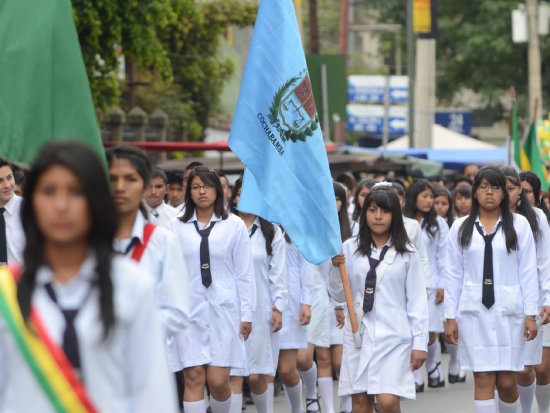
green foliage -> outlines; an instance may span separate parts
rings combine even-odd
[[[147,111],[159,107],[170,114],[173,130],[177,135],[193,140],[201,139],[210,115],[216,110],[222,89],[234,70],[234,63],[229,59],[220,59],[219,54],[222,37],[231,25],[242,27],[253,24],[257,11],[257,4],[248,1],[232,0],[216,0],[205,2],[193,0],[72,0],[74,15],[95,105],[103,108],[118,104],[124,87],[116,75],[119,63],[116,57],[123,54],[125,58],[132,58],[140,69],[139,80],[142,85],[137,92],[137,100]]]

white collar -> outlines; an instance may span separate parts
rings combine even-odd
[[[4,205],[5,210],[7,211],[10,216],[14,215],[16,207],[21,197],[18,196],[14,194],[10,200]]]

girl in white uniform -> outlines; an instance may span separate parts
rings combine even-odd
[[[456,220],[449,233],[447,249],[444,281],[445,293],[446,341],[459,345],[460,357],[463,370],[474,371],[475,389],[475,409],[477,413],[494,412],[497,407],[494,397],[495,385],[499,395],[498,408],[501,413],[517,412],[519,401],[515,372],[523,371],[525,341],[535,339],[537,332],[536,315],[538,311],[538,280],[534,238],[528,222],[523,216],[511,213],[504,174],[496,167],[484,167],[478,171],[473,187],[472,213],[467,217]]]
[[[39,153],[26,181],[26,201],[23,206],[22,219],[27,236],[23,273],[18,286],[17,299],[23,318],[29,322],[31,307],[39,314],[52,342],[62,348],[69,362],[85,384],[85,389],[97,412],[177,412],[175,391],[166,360],[163,329],[155,305],[154,283],[151,276],[128,259],[114,254],[112,244],[116,229],[115,208],[103,166],[94,152],[84,145],[72,142],[50,144]],[[31,370],[0,315],[0,412],[57,412]],[[74,319],[68,315],[71,310],[77,312]]]
[[[453,215],[453,206],[451,193],[445,188],[435,188],[434,193],[434,206],[438,215],[443,218],[444,218],[449,228],[451,227],[455,219]],[[459,382],[465,382],[466,378],[465,372],[461,369],[457,346],[453,344],[447,344],[447,348],[449,352],[450,356],[448,378],[449,383],[453,384]]]
[[[547,273],[545,278],[539,276],[539,283],[540,303],[542,307],[540,324],[545,326],[539,326],[539,334],[543,342],[542,362],[534,367],[536,378],[536,389],[535,391],[539,412],[544,413],[550,413],[550,328],[547,324],[550,319],[550,286]],[[522,191],[528,201],[533,207],[538,217],[540,226],[542,230],[542,240],[536,241],[537,245],[537,260],[539,260],[539,255],[548,259],[548,254],[544,252],[539,254],[539,250],[548,252],[549,247],[542,247],[542,242],[547,245],[550,238],[550,234],[546,231],[550,231],[550,212],[542,198],[540,178],[534,173],[530,171],[522,171],[519,175],[521,181]]]
[[[298,349],[307,348],[308,334],[307,326],[311,319],[311,307],[316,267],[308,262],[285,233],[285,251],[287,275],[287,305],[283,317],[283,324],[279,334],[280,353],[277,371],[283,383],[289,404],[291,413],[302,413],[302,381],[297,367]]]
[[[358,319],[362,343],[360,347],[355,346],[349,322],[344,326],[344,348],[338,395],[352,394],[354,412],[372,411],[376,395],[380,413],[400,412],[400,397],[415,399],[415,385],[412,371],[421,367],[426,357],[428,334],[428,309],[423,276],[417,252],[409,241],[404,227],[398,198],[390,186],[378,185],[366,197],[360,222],[360,235],[346,241],[343,246],[343,253],[332,259],[333,265],[330,276],[331,292],[339,302],[345,299],[340,274],[335,267],[344,262],[348,273],[354,306]]]
[[[334,413],[334,404],[332,372],[334,367],[338,376],[341,364],[343,336],[338,326],[342,327],[345,319],[342,302],[335,305],[328,291],[328,277],[331,264],[329,260],[317,266],[315,285],[314,289],[311,322],[308,328],[308,348],[298,351],[298,367],[303,380],[306,386],[306,412],[316,412],[320,411],[319,398],[323,407],[323,411],[327,413]],[[334,181],[333,185],[339,220],[342,241],[350,238],[351,234],[347,212],[346,195],[346,189],[339,183]],[[351,409],[351,401],[348,397],[342,407]],[[319,397],[317,393],[317,383],[319,387]],[[316,361],[314,361],[314,351],[316,356]],[[335,343],[331,340],[335,336]]]
[[[429,181],[423,178],[414,181],[407,190],[404,215],[417,220],[421,226],[429,264],[429,276],[427,283],[430,333],[428,347],[428,357],[426,363],[426,368],[428,372],[428,387],[434,388],[441,387],[445,385],[440,366],[441,362],[441,345],[438,334],[443,332],[443,278],[445,247],[449,229],[444,219],[438,216],[433,205],[434,199],[434,192],[433,187]]]
[[[276,371],[279,353],[279,331],[282,325],[282,315],[285,310],[287,297],[287,291],[285,257],[285,242],[282,232],[279,227],[257,216],[236,210],[240,197],[242,186],[242,179],[240,178],[235,182],[229,202],[230,209],[244,221],[247,227],[251,245],[257,293],[257,303],[253,323],[254,327],[246,343],[247,367],[243,369],[231,369],[231,381],[233,393],[232,400],[232,412],[241,413],[242,405],[242,391],[243,377],[250,376],[248,380],[254,403],[258,412],[273,413],[274,390],[273,381]]]
[[[372,178],[361,180],[356,187],[354,195],[353,200],[354,209],[352,214],[351,219],[350,225],[352,236],[357,236],[359,229],[359,224],[360,216],[364,200],[368,193],[372,188],[378,181]]]
[[[528,200],[522,187],[520,177],[514,168],[506,166],[501,168],[506,177],[507,189],[511,212],[522,214],[528,221],[535,239],[537,260],[537,268],[539,284],[539,303],[543,304],[543,289],[550,281],[550,256],[548,252],[550,245],[550,228],[542,210],[536,211]],[[524,360],[525,366],[524,371],[518,373],[517,381],[522,411],[526,413],[531,412],[535,394],[536,386],[535,382],[536,376],[534,366],[539,365],[542,361],[543,333],[541,319],[537,317],[539,333],[535,339],[526,343]]]
[[[140,245],[145,246],[142,256],[135,260],[154,277],[158,307],[169,339],[180,333],[189,322],[189,301],[188,276],[184,263],[183,255],[173,234],[164,228],[155,226],[146,243],[145,229],[148,216],[142,200],[149,183],[151,172],[150,162],[145,153],[136,147],[126,144],[120,144],[106,151],[112,192],[115,200],[116,212],[119,224],[114,243],[114,250],[129,257],[135,256],[134,252]]]
[[[221,183],[215,171],[205,166],[199,166],[191,171],[186,188],[185,199],[185,212],[182,217],[170,222],[168,227],[177,237],[182,249],[190,279],[191,323],[176,339],[179,361],[184,371],[185,386],[184,399],[184,409],[187,413],[204,412],[206,408],[204,397],[204,389],[207,381],[211,393],[210,404],[213,413],[229,412],[231,403],[230,368],[247,368],[245,342],[250,334],[256,306],[256,290],[248,230],[242,220],[224,209]]]

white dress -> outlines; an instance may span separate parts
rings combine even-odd
[[[357,246],[357,238],[351,238],[344,243],[343,247],[354,305],[358,318],[363,345],[359,348],[355,348],[350,323],[346,323],[344,329],[344,346],[338,393],[340,396],[359,393],[378,394],[387,393],[411,399],[415,399],[415,387],[413,373],[410,367],[411,350],[427,351],[428,333],[428,312],[425,286],[417,251],[412,245],[407,246],[411,252],[403,254],[397,253],[393,247],[388,250],[383,261],[377,266],[377,281],[373,309],[364,315],[362,310],[366,275],[370,267],[368,257],[356,254]],[[345,299],[340,273],[336,267],[332,267],[330,273],[330,291],[336,300],[341,301]],[[382,248],[373,249],[370,255],[374,258],[379,258]]]
[[[445,293],[444,309],[446,319],[456,319],[458,327],[461,366],[463,370],[476,372],[497,371],[521,371],[524,367],[524,353],[525,343],[523,335],[524,317],[538,313],[538,280],[536,264],[536,248],[531,229],[526,219],[521,215],[513,214],[514,226],[518,239],[518,250],[507,253],[503,229],[499,228],[492,241],[494,274],[494,292],[495,302],[489,310],[482,303],[482,289],[485,242],[474,226],[471,245],[463,251],[458,238],[459,228],[468,217],[460,218],[453,223],[448,238],[444,281]]]
[[[272,242],[272,255],[267,255],[265,238],[260,227],[260,222],[257,218],[254,223],[258,227],[250,239],[253,259],[257,293],[257,302],[252,331],[245,343],[248,364],[246,369],[231,369],[231,376],[247,376],[251,374],[261,374],[274,376],[277,368],[279,351],[279,332],[272,333],[271,319],[274,305],[284,314],[286,310],[287,290],[285,256],[285,242],[282,232],[279,227],[275,226],[275,235]],[[249,235],[253,227],[248,228]]]
[[[537,319],[538,333],[535,339],[525,343],[525,364],[531,366],[540,364],[542,361],[542,348],[546,340],[545,335],[549,336],[548,328],[540,323],[540,309],[545,303],[550,304],[550,227],[543,211],[538,208],[533,208],[536,214],[541,232],[535,240],[537,261],[537,267],[539,290],[539,310],[537,313]]]
[[[441,216],[436,216],[437,222],[439,226],[438,230],[434,227],[435,232],[434,237],[430,236],[426,228],[422,228],[423,239],[427,252],[429,268],[429,276],[426,283],[428,291],[429,325],[429,332],[443,333],[444,307],[443,303],[435,304],[436,296],[436,292],[438,288],[443,288],[443,277],[445,265],[445,259],[446,245],[449,228],[445,220]],[[420,226],[422,227],[422,220]]]
[[[173,378],[167,366],[162,325],[155,304],[154,284],[151,276],[136,264],[125,257],[116,257],[112,259],[111,274],[113,285],[113,299],[116,322],[107,340],[103,342],[103,329],[100,321],[99,290],[95,287],[86,300],[91,281],[95,276],[95,258],[89,257],[82,265],[78,274],[66,284],[53,284],[60,307],[73,308],[81,306],[75,322],[80,352],[82,378],[89,396],[99,412],[177,412],[177,400]],[[36,380],[0,315],[0,412],[55,412],[46,395]],[[32,300],[33,305],[39,312],[46,329],[54,342],[61,346],[65,323],[61,310],[51,299],[43,286],[53,280],[51,270],[43,266],[37,273],[36,286]]]
[[[165,327],[166,334],[169,339],[182,331],[190,323],[189,278],[182,252],[174,235],[164,228],[157,226],[154,230],[139,263],[148,273],[152,275],[155,282],[156,299],[162,321]],[[143,244],[143,234],[144,228],[147,223],[142,213],[138,212],[135,219],[130,238],[120,241],[114,240],[114,250],[121,253],[125,252],[132,239],[136,236]],[[131,257],[133,249],[126,256]]]
[[[308,336],[308,331],[307,326],[301,326],[299,323],[302,304],[312,305],[313,286],[316,270],[315,265],[309,263],[303,256],[293,243],[285,242],[285,247],[287,278],[287,305],[283,317],[283,325],[279,335],[279,339],[280,349],[294,349],[307,348]]]
[[[328,291],[328,274],[332,265],[330,259],[316,266],[315,264],[313,290],[313,297],[311,311],[311,320],[308,326],[308,342],[313,344],[318,347],[330,347],[331,342],[331,316],[334,317],[334,313]]]
[[[184,223],[178,219],[170,222],[168,227],[177,237],[184,254],[185,262],[190,279],[189,285],[191,313],[191,322],[176,338],[174,345],[178,356],[178,369],[202,365],[211,365],[221,367],[247,368],[244,339],[239,337],[240,323],[253,321],[256,304],[256,290],[249,236],[243,220],[232,214],[223,220],[214,214],[211,220],[216,222],[209,235],[210,264],[212,279],[212,284],[207,288],[202,284],[200,256],[201,237],[193,224],[197,220],[195,212],[188,222]]]

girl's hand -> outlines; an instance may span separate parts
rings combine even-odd
[[[437,304],[441,304],[444,300],[444,289],[442,288],[438,288],[436,291],[435,303]]]
[[[244,338],[245,342],[247,340],[252,330],[252,323],[250,322],[241,322],[240,325],[240,332],[239,337]]]
[[[455,319],[448,319],[446,323],[445,328],[444,338],[447,343],[452,344],[458,344],[458,327]]]
[[[418,370],[422,365],[425,361],[427,356],[427,352],[419,350],[412,350],[410,358],[410,366],[413,371]]]
[[[345,256],[342,251],[341,253],[336,256],[332,258],[332,262],[333,266],[337,267],[341,264],[344,264],[345,262]]]
[[[524,333],[525,341],[530,341],[534,339],[537,335],[538,329],[538,327],[535,319],[525,318],[524,325]]]
[[[340,330],[341,329],[344,327],[345,323],[345,314],[343,309],[335,309],[335,314],[337,322],[337,326]]]
[[[272,332],[276,332],[280,330],[282,327],[282,313],[279,311],[273,311],[271,320]]]
[[[300,318],[300,322],[299,320],[300,325],[307,325],[310,323],[311,317],[311,306],[306,304],[303,304],[301,309]]]
[[[550,321],[550,306],[543,306],[541,310],[540,317],[541,315],[541,324],[544,325],[548,324]]]

